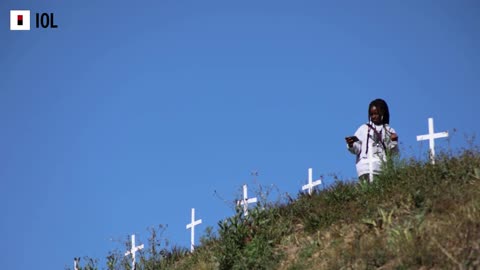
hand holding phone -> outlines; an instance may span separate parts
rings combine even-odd
[[[359,141],[358,137],[354,136],[348,136],[350,137],[345,137],[346,142],[350,148],[351,147],[352,147],[354,143],[355,142]]]
[[[351,141],[355,142],[359,141],[358,137],[354,136],[350,136],[345,138],[347,141]]]

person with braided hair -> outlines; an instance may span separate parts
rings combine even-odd
[[[360,126],[356,131],[354,136],[346,137],[345,139],[348,151],[356,155],[356,168],[360,181],[372,180],[373,175],[378,175],[382,167],[382,163],[386,162],[388,157],[399,152],[398,147],[398,136],[394,129],[390,125],[390,116],[387,103],[382,99],[375,99],[369,104],[368,111],[368,122]]]

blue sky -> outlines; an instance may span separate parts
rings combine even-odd
[[[0,226],[3,241],[0,259],[5,269],[61,269],[72,266],[74,257],[90,256],[104,261],[109,251],[124,248],[116,239],[125,240],[133,232],[139,242],[146,243],[149,234],[146,228],[160,224],[169,225],[164,235],[172,244],[189,247],[190,234],[186,229],[192,206],[203,223],[196,228],[197,242],[204,229],[233,214],[233,200],[240,198],[241,184],[249,184],[251,196],[261,186],[273,188],[278,195],[286,193],[295,196],[306,181],[308,168],[313,167],[314,178],[323,175],[325,184],[332,183],[334,173],[343,179],[356,178],[354,158],[346,149],[344,139],[366,121],[368,102],[380,96],[390,105],[392,127],[398,131],[403,156],[426,157],[428,143],[416,142],[416,136],[427,133],[427,118],[434,117],[436,131],[450,131],[450,138],[436,141],[437,149],[465,147],[470,136],[480,133],[477,117],[480,94],[480,5],[478,1],[112,1],[20,1],[0,2],[0,152],[0,203],[4,206]],[[58,29],[35,29],[28,31],[9,31],[10,9],[29,9],[32,13],[53,12]],[[250,173],[255,170],[260,174],[255,180]]]

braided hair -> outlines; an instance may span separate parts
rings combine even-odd
[[[379,113],[382,125],[389,124],[389,120],[390,118],[388,106],[386,102],[382,99],[375,99],[369,104],[368,111],[368,122],[370,122],[370,109],[374,106],[376,107]]]
[[[381,123],[385,129],[385,125],[389,125],[389,118],[390,118],[388,106],[386,102],[382,99],[375,99],[369,104],[368,113],[368,124],[370,121],[370,111],[372,107],[376,107],[380,117]],[[384,150],[386,150],[386,147],[381,137],[372,126],[369,125],[369,131],[372,127],[373,128],[375,133],[376,141],[381,142],[382,145]],[[367,140],[366,153],[368,153],[369,147],[369,142],[370,136],[367,136]],[[388,131],[386,128],[385,130],[388,135]]]

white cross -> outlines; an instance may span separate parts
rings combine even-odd
[[[136,262],[135,257],[135,253],[139,250],[144,248],[144,244],[137,246],[135,246],[135,236],[133,233],[131,237],[132,246],[131,250],[127,251],[125,254],[125,256],[132,254],[132,269],[135,270],[135,264]]]
[[[448,137],[448,132],[449,131],[445,132],[434,133],[434,129],[433,118],[428,118],[428,124],[429,134],[425,135],[421,135],[417,136],[417,141],[424,140],[429,140],[430,157],[432,165],[433,164],[435,164],[435,151],[434,146],[435,148],[434,139]]]
[[[307,190],[308,188],[309,195],[311,195],[313,190],[313,186],[314,187],[318,185],[321,185],[322,183],[321,179],[315,180],[313,183],[312,172],[312,168],[309,168],[308,171],[308,184],[302,186],[302,190]]]
[[[376,159],[373,158],[373,152],[372,150],[374,149],[370,149],[370,151],[368,153],[368,157],[367,159],[369,167],[369,182],[372,183],[373,181],[373,166],[372,162]]]
[[[80,258],[75,257],[74,260],[74,270],[78,270],[78,263],[80,260]]]
[[[191,215],[191,223],[186,225],[186,229],[192,228],[191,229],[191,244],[190,249],[192,253],[194,249],[194,227],[202,223],[202,220],[200,219],[196,221],[195,220],[195,210],[196,209],[192,208]]]
[[[237,201],[237,205],[243,205],[244,211],[244,216],[247,216],[248,214],[248,205],[249,203],[253,203],[257,202],[257,197],[248,199],[247,190],[247,185],[243,185],[243,200]]]

